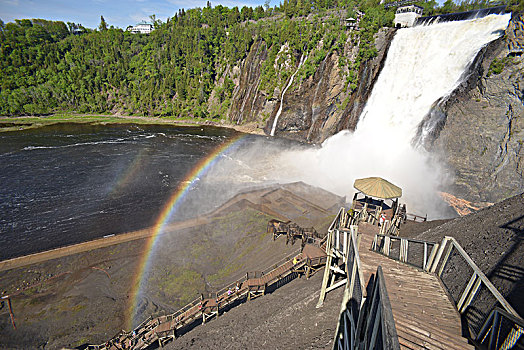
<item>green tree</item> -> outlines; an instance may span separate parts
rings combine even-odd
[[[108,30],[106,21],[105,20],[103,16],[101,16],[101,21],[98,28],[100,31],[104,31]]]

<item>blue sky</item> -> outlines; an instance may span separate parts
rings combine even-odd
[[[0,17],[5,23],[14,21],[14,19],[37,18],[79,23],[89,28],[97,28],[100,22],[100,16],[103,16],[108,24],[125,29],[129,25],[133,25],[144,20],[149,20],[149,16],[155,14],[157,18],[165,22],[168,17],[172,17],[181,7],[186,9],[205,6],[208,0],[0,0]],[[213,6],[220,4],[229,7],[255,6],[263,5],[265,0],[210,0]],[[271,0],[271,7],[279,4],[281,0]],[[446,0],[437,0],[441,4]]]
[[[101,14],[108,24],[125,29],[129,25],[133,25],[143,20],[149,20],[149,16],[155,14],[157,18],[165,22],[168,17],[172,17],[181,7],[186,9],[205,6],[208,0],[0,0],[0,17],[5,23],[12,22],[16,19],[30,18],[39,18],[79,23],[89,28],[95,28],[99,26]],[[264,0],[228,0],[214,1],[210,0],[213,6],[220,4],[230,7],[239,6],[256,6],[264,4]],[[271,6],[277,4],[278,0],[272,0]]]

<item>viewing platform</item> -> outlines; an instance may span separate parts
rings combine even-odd
[[[340,317],[335,339],[334,349],[522,349],[524,345],[524,321],[498,291],[453,237],[445,237],[441,243],[416,240],[381,234],[385,229],[374,224],[377,220],[371,215],[362,215],[363,211],[353,212],[351,216],[342,208],[330,229],[326,245],[328,256],[318,307],[322,306],[327,293],[341,286],[345,287]]]
[[[386,257],[371,250],[375,235],[379,233],[379,227],[368,223],[360,223],[359,228],[360,245],[359,252],[364,280],[365,282],[370,281],[371,277],[377,270],[377,266],[381,265],[384,276],[399,342],[401,349],[474,349],[462,335],[460,315],[452,304],[436,275],[427,273],[421,270]]]

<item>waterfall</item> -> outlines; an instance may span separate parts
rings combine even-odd
[[[304,151],[289,151],[282,154],[279,164],[285,164],[289,180],[301,180],[341,195],[352,195],[354,180],[361,177],[380,176],[387,179],[403,188],[404,194],[402,201],[408,204],[409,211],[428,215],[432,218],[445,216],[437,191],[441,188],[446,180],[446,168],[423,149],[415,146],[413,141],[419,125],[430,110],[435,101],[448,95],[465,79],[463,75],[482,47],[501,36],[508,24],[510,14],[489,16],[472,20],[440,23],[428,26],[420,26],[398,30],[390,46],[385,64],[373,89],[354,132],[343,131],[327,139],[320,148]]]
[[[270,136],[274,136],[275,130],[277,125],[278,119],[282,111],[284,99],[284,96],[287,90],[291,85],[295,76],[303,64],[307,59],[307,55],[305,56],[302,55],[300,61],[300,62],[296,70],[291,77],[288,83],[282,92],[281,97],[280,105],[274,120],[271,131]]]
[[[376,135],[403,140],[398,143],[410,142],[415,135],[418,126],[436,100],[451,93],[464,79],[463,74],[483,46],[501,36],[501,32],[507,25],[510,15],[492,15],[481,19],[443,23],[427,26],[419,26],[398,31],[390,47],[385,65],[362,113],[355,134]]]

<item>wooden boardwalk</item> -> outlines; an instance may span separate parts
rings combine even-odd
[[[359,223],[359,230],[360,240],[359,252],[365,283],[369,281],[371,275],[375,273],[378,265],[382,266],[397,332],[401,349],[474,349],[461,334],[461,322],[459,314],[448,297],[436,276],[386,257],[370,250],[373,239],[379,228],[368,223]]]
[[[250,278],[248,274],[245,280],[222,290],[213,298],[198,299],[173,314],[148,319],[139,326],[130,332],[123,331],[104,344],[96,345],[89,345],[87,349],[101,350],[144,349],[156,342],[161,346],[166,342],[176,337],[178,330],[200,319],[204,322],[211,317],[218,317],[222,309],[229,307],[241,299],[250,299],[264,294],[268,286],[277,282],[296,272],[303,272],[307,265],[309,256],[302,253],[298,253],[259,277]],[[315,254],[314,258],[318,258]]]

